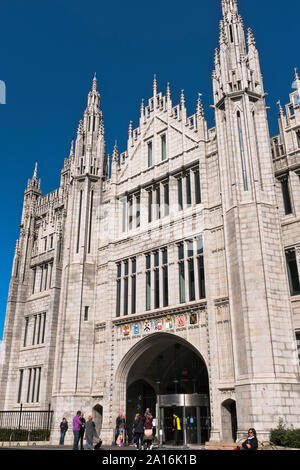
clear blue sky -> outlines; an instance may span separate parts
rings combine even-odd
[[[0,106],[0,127],[1,185],[0,209],[2,224],[0,243],[1,255],[0,278],[0,338],[2,338],[7,297],[15,244],[19,231],[24,189],[34,170],[34,162],[38,160],[43,193],[47,193],[59,186],[60,170],[68,153],[71,139],[76,136],[78,122],[82,117],[93,76],[96,71],[101,95],[108,153],[112,152],[114,140],[118,140],[120,151],[126,150],[129,120],[137,127],[141,100],[151,97],[153,74],[157,74],[159,91],[165,91],[166,83],[170,80],[173,103],[179,102],[180,90],[184,88],[189,115],[194,113],[198,91],[202,92],[209,127],[214,125],[213,113],[209,107],[212,102],[211,74],[213,69],[214,48],[218,46],[221,0],[189,0],[185,2],[174,0],[1,0],[0,55],[0,79],[6,83],[7,104]],[[269,117],[271,134],[277,134],[277,100],[287,102],[292,83],[294,66],[300,66],[299,35],[300,1],[296,0],[281,2],[254,0],[239,0],[239,8],[246,26],[253,29],[260,55],[265,88],[268,93]]]

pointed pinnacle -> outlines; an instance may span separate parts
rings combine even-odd
[[[95,72],[92,85],[92,91],[97,91],[97,83],[96,72]]]
[[[153,87],[153,92],[155,96],[157,92],[157,83],[156,74],[154,74]]]
[[[277,104],[279,107],[279,115],[283,115],[284,113],[283,108],[282,108],[280,100],[278,100]]]
[[[204,110],[201,97],[203,95],[200,93],[198,93],[197,110],[198,117],[199,116],[204,117]]]
[[[37,171],[38,163],[36,160],[35,165],[35,167],[33,175],[33,179],[32,177],[33,180],[37,180]]]

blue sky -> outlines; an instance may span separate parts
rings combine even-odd
[[[0,79],[6,83],[6,105],[0,105],[0,149],[2,177],[1,182],[0,214],[3,222],[0,234],[1,263],[0,268],[0,338],[2,338],[8,290],[15,244],[18,237],[24,189],[38,159],[43,194],[57,189],[64,158],[68,155],[71,139],[76,136],[78,122],[82,117],[94,73],[97,73],[107,141],[107,153],[111,153],[116,138],[121,152],[126,149],[129,120],[135,128],[138,124],[141,99],[151,97],[153,77],[156,73],[159,91],[165,91],[167,82],[170,81],[173,103],[179,102],[180,90],[184,89],[189,114],[194,113],[198,92],[202,92],[209,127],[213,126],[211,74],[213,69],[214,48],[218,46],[218,25],[221,18],[221,0],[198,1],[158,0],[33,0],[1,0],[0,55]],[[286,104],[292,86],[294,66],[300,66],[299,39],[299,26],[300,6],[299,0],[288,0],[281,2],[254,0],[239,0],[239,10],[244,19],[245,26],[253,29],[260,55],[265,87],[268,94],[270,133],[277,134],[277,99]]]

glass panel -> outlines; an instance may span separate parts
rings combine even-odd
[[[292,213],[291,198],[290,200],[289,184],[288,179],[283,179],[285,180],[281,181],[282,191],[284,204],[285,214],[288,215]]]
[[[290,251],[286,253],[287,268],[290,287],[291,296],[300,295],[300,290],[299,275],[297,263],[296,255],[295,251]]]
[[[162,135],[164,136],[161,136],[161,145],[162,159],[163,161],[166,160],[166,135]]]
[[[150,310],[151,308],[151,273],[149,270],[146,274],[146,310]]]
[[[200,175],[199,170],[198,170],[194,172],[195,191],[195,194],[196,204],[200,204],[201,202],[201,197],[200,180]]]
[[[151,167],[152,165],[152,142],[149,142],[148,145],[148,167]]]
[[[183,205],[182,188],[182,178],[180,178],[177,180],[178,188],[178,202],[179,210],[181,211],[183,209]]]
[[[180,297],[180,303],[184,303],[185,301],[185,278],[184,267],[184,263],[182,262],[180,263],[179,264],[179,279]]]
[[[189,300],[191,301],[195,300],[195,291],[194,272],[194,261],[195,260],[191,259],[189,260],[188,261],[189,282]]]

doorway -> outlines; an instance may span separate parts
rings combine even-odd
[[[126,412],[129,441],[132,437],[132,425],[136,413],[144,415],[146,408],[150,408],[152,414],[154,418],[154,432],[159,441],[161,432],[163,436],[163,443],[174,442],[173,431],[173,415],[174,411],[180,418],[182,429],[180,439],[183,444],[183,427],[186,431],[186,443],[191,444],[201,444],[210,438],[210,416],[208,372],[204,361],[198,352],[191,345],[181,338],[171,334],[157,333],[146,338],[138,343],[136,347],[139,352],[131,362],[127,377],[126,388]],[[167,405],[159,403],[160,396],[171,397],[185,397],[185,403],[181,403],[172,401]],[[133,358],[134,348],[130,352],[130,357]]]

